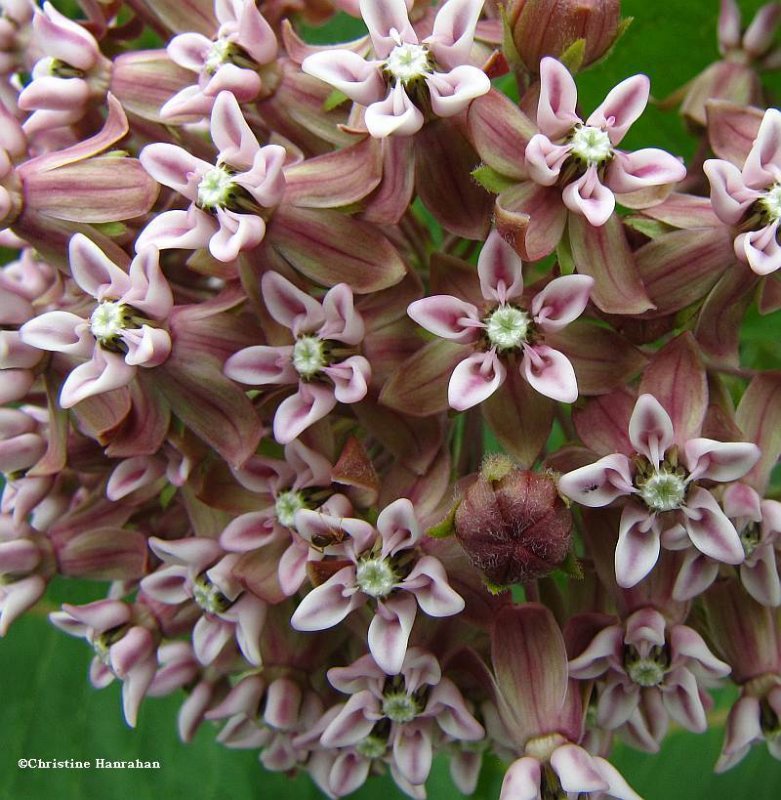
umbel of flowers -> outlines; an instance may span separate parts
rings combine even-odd
[[[342,797],[384,772],[410,797],[422,800],[435,755],[444,755],[459,791],[474,793],[482,769],[503,761],[500,800],[639,797],[610,761],[615,742],[656,754],[673,724],[699,734],[712,724],[713,691],[730,682],[736,687],[716,771],[731,769],[758,743],[781,759],[781,488],[775,468],[781,449],[781,362],[775,334],[741,338],[741,329],[776,331],[781,303],[781,116],[762,89],[781,60],[776,34],[781,4],[770,1],[744,26],[735,0],[721,0],[712,64],[657,106],[682,113],[693,142],[690,163],[658,146],[643,119],[652,89],[641,63],[587,103],[578,73],[634,35],[616,0],[510,0],[169,0],[77,4],[69,16],[56,3],[0,2],[0,245],[10,253],[0,270],[0,633],[13,649],[17,620],[45,598],[54,577],[103,582],[106,596],[90,604],[64,603],[50,622],[92,647],[89,681],[97,688],[120,681],[124,719],[134,727],[149,698],[175,694],[181,701],[177,732],[188,742],[205,720],[215,724],[217,746],[257,750],[264,769],[307,774],[327,797]],[[366,32],[349,43],[313,44],[312,25],[339,31],[339,13]]]

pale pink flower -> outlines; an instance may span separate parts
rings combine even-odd
[[[159,366],[167,359],[171,349],[170,335],[163,327],[173,305],[171,290],[160,268],[157,249],[145,248],[132,260],[128,273],[112,262],[95,243],[82,234],[77,234],[70,240],[69,257],[73,280],[85,293],[97,300],[86,318],[65,310],[46,312],[24,324],[20,330],[22,341],[31,346],[88,360],[71,371],[61,390],[60,405],[67,409],[86,398],[125,386],[132,381],[139,366],[148,368]]]
[[[236,98],[228,91],[219,93],[212,109],[210,129],[212,141],[219,151],[216,166],[173,144],[153,143],[144,148],[138,157],[142,165],[153,178],[183,195],[191,204],[187,210],[170,210],[157,215],[141,232],[136,242],[137,252],[151,244],[161,249],[180,248],[193,250],[208,247],[213,256],[224,263],[234,260],[240,252],[254,248],[263,240],[266,230],[264,214],[268,217],[281,200],[285,187],[285,178],[282,170],[286,157],[286,150],[278,145],[261,146],[244,118]]]
[[[425,122],[424,112],[430,108],[437,117],[450,117],[463,111],[473,99],[490,91],[490,80],[482,70],[468,63],[476,26],[484,0],[449,0],[441,6],[434,21],[431,35],[420,41],[410,22],[405,0],[360,0],[360,10],[370,34],[375,58],[367,61],[351,49],[328,49],[307,56],[302,63],[302,70],[330,84],[352,100],[366,107],[365,124],[371,135],[380,138],[394,135],[409,136],[420,130]]]
[[[584,216],[592,226],[603,226],[614,212],[615,202],[625,196],[629,201],[633,194],[650,188],[678,182],[686,176],[686,169],[680,161],[665,151],[649,148],[630,153],[616,149],[628,130],[643,112],[649,98],[650,84],[646,75],[637,75],[623,81],[610,91],[602,104],[583,122],[576,112],[577,92],[575,83],[569,71],[556,59],[547,56],[540,64],[540,79],[541,83],[537,122],[540,132],[532,137],[525,149],[525,163],[531,180],[543,186],[561,186],[563,204],[571,211]]]
[[[731,708],[725,726],[725,737],[720,756],[713,771],[720,773],[732,768],[736,765],[747,755],[753,744],[765,741],[771,756],[781,761],[781,697],[781,675],[768,674],[757,678],[744,687],[739,698]]]
[[[274,416],[273,431],[277,442],[287,444],[316,422],[331,412],[338,402],[350,404],[358,402],[366,396],[372,369],[367,359],[356,353],[357,346],[363,341],[365,331],[363,319],[354,307],[352,290],[343,282],[329,289],[321,301],[314,299],[278,273],[266,272],[261,281],[261,291],[269,313],[276,322],[290,330],[294,338],[294,344],[282,346],[261,345],[244,348],[226,360],[224,371],[228,377],[245,384],[257,386],[282,385],[297,385],[297,391],[281,403]]]
[[[371,601],[375,609],[367,634],[370,653],[380,668],[392,676],[401,670],[418,607],[429,616],[446,617],[458,614],[464,607],[464,601],[449,585],[444,567],[436,557],[421,554],[418,546],[423,535],[411,502],[404,497],[393,502],[380,512],[375,527],[361,519],[334,517],[305,509],[297,512],[295,520],[297,530],[308,541],[331,540],[340,533],[345,537],[341,555],[348,563],[303,598],[290,621],[295,630],[310,631],[325,630],[338,624],[352,612]]]
[[[461,411],[483,402],[499,388],[507,376],[507,358],[517,359],[517,368],[532,387],[543,395],[562,402],[574,402],[578,395],[577,380],[571,363],[565,355],[544,343],[544,334],[558,332],[581,315],[587,304],[593,280],[590,276],[572,275],[555,278],[523,308],[519,302],[523,293],[522,261],[495,229],[484,245],[478,261],[480,287],[485,303],[482,308],[453,296],[437,295],[410,303],[407,314],[420,325],[436,335],[466,346],[475,351],[456,366],[449,383],[448,400],[451,407]]]
[[[744,560],[745,554],[738,533],[711,493],[700,481],[729,482],[744,476],[759,459],[760,451],[755,444],[744,442],[720,442],[706,438],[693,438],[686,441],[680,453],[674,445],[675,433],[669,414],[653,395],[643,394],[637,400],[629,424],[629,438],[636,452],[634,460],[621,453],[614,453],[564,475],[559,480],[559,491],[574,501],[590,507],[603,507],[621,497],[630,497],[622,512],[615,558],[617,582],[624,588],[634,586],[648,574],[657,562],[662,543],[671,550],[691,547],[720,562],[736,565]]]

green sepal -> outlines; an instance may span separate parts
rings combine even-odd
[[[455,517],[457,510],[460,505],[461,501],[457,500],[453,505],[446,516],[438,523],[427,529],[426,535],[431,537],[440,539],[447,538],[455,534]]]
[[[337,89],[333,89],[323,102],[323,108],[326,112],[334,110],[349,100],[348,96],[339,90]]]
[[[510,587],[494,583],[484,576],[483,577],[483,584],[490,594],[496,596],[508,591]]]
[[[564,235],[557,246],[556,255],[559,265],[561,275],[570,275],[575,273],[575,265],[569,238],[568,236]]]
[[[518,182],[498,172],[486,164],[482,164],[470,172],[472,176],[484,189],[494,194],[499,194]]]
[[[561,565],[556,570],[557,573],[562,573],[569,578],[573,578],[577,580],[582,580],[584,577],[584,572],[580,561],[573,551],[570,550]]]
[[[586,41],[583,37],[572,42],[560,56],[559,59],[562,64],[564,64],[573,75],[577,73],[581,68],[585,57],[586,47]]]
[[[175,485],[169,483],[164,486],[159,495],[160,506],[162,510],[166,510],[176,493],[177,489]]]
[[[127,230],[127,226],[123,223],[118,221],[108,221],[110,222],[96,223],[92,223],[92,227],[96,229],[97,231],[110,238],[116,238],[125,234]]]
[[[633,215],[623,217],[623,222],[629,227],[641,233],[651,239],[657,238],[676,229],[663,222],[646,217]]]

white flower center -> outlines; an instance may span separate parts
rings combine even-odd
[[[529,315],[525,311],[509,305],[504,305],[493,311],[486,321],[486,333],[491,344],[501,350],[505,350],[519,347],[526,341],[529,329],[530,321]]]
[[[665,667],[653,659],[640,659],[627,666],[627,673],[632,680],[637,684],[644,687],[650,687],[659,685],[663,680],[665,673]]]
[[[383,714],[388,718],[395,722],[404,723],[412,721],[419,713],[419,706],[415,698],[403,692],[391,692],[384,695],[383,702]]]
[[[296,342],[293,349],[292,363],[297,372],[304,378],[310,378],[322,370],[326,363],[323,341],[315,336],[302,336]]]
[[[230,193],[234,186],[233,176],[225,167],[217,166],[207,172],[200,180],[197,190],[197,205],[204,209],[212,209],[227,205]]]
[[[358,563],[356,571],[356,582],[361,590],[366,594],[376,598],[386,597],[396,585],[398,579],[393,568],[386,558],[369,558]]]
[[[570,140],[572,153],[579,159],[589,164],[600,164],[611,156],[613,148],[607,132],[591,126],[582,126],[575,129]]]
[[[205,574],[201,574],[195,580],[193,584],[193,598],[199,607],[208,613],[217,614],[224,612],[232,605],[232,601],[225,596],[220,590]]]
[[[681,476],[663,470],[655,472],[638,488],[641,497],[649,509],[658,512],[668,511],[680,508],[683,501],[686,489],[686,482]]]
[[[99,304],[93,312],[90,318],[90,329],[94,337],[100,342],[108,342],[120,335],[126,326],[126,306],[120,302],[112,301],[104,301]]]
[[[761,197],[760,202],[772,222],[781,219],[781,183],[776,183]]]
[[[276,497],[275,510],[278,521],[283,525],[287,527],[293,527],[295,519],[295,514],[297,511],[307,507],[300,492],[290,490],[281,493]]]
[[[404,84],[429,74],[431,70],[428,50],[424,45],[404,43],[396,46],[391,52],[385,62],[385,68],[393,77]]]
[[[555,750],[562,745],[566,743],[566,739],[557,733],[531,738],[525,745],[525,754],[534,758],[540,761],[547,761]]]
[[[231,47],[230,41],[223,39],[218,39],[212,45],[204,63],[204,68],[207,73],[212,74],[216,72],[220,67],[229,60]]]
[[[370,735],[363,739],[355,746],[358,753],[366,758],[371,759],[379,758],[383,756],[387,749],[387,742],[378,736]]]

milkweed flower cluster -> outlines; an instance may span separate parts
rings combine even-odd
[[[12,254],[0,268],[0,631],[12,648],[16,621],[42,599],[55,576],[107,583],[105,599],[55,610],[50,621],[94,650],[88,678],[97,689],[121,681],[124,718],[133,727],[147,699],[184,691],[177,726],[185,742],[208,720],[221,746],[256,750],[266,770],[307,773],[327,797],[342,797],[383,771],[410,797],[422,800],[435,755],[445,754],[457,789],[473,793],[484,762],[505,761],[500,800],[639,796],[609,760],[615,741],[655,754],[673,724],[698,734],[708,729],[714,689],[731,680],[737,688],[716,770],[730,769],[760,742],[781,759],[781,490],[773,473],[781,450],[781,382],[777,349],[754,350],[739,338],[744,319],[781,311],[781,111],[767,105],[760,76],[781,64],[775,37],[781,6],[771,1],[744,29],[734,0],[721,0],[717,27],[720,58],[661,106],[679,108],[699,146],[692,163],[640,139],[651,87],[646,74],[628,75],[581,109],[578,72],[609,53],[626,29],[617,0],[589,4],[468,0],[183,0],[83,3],[73,19],[49,2],[0,1],[0,244]],[[308,33],[339,11],[363,20],[367,35],[344,44],[313,44]]]

